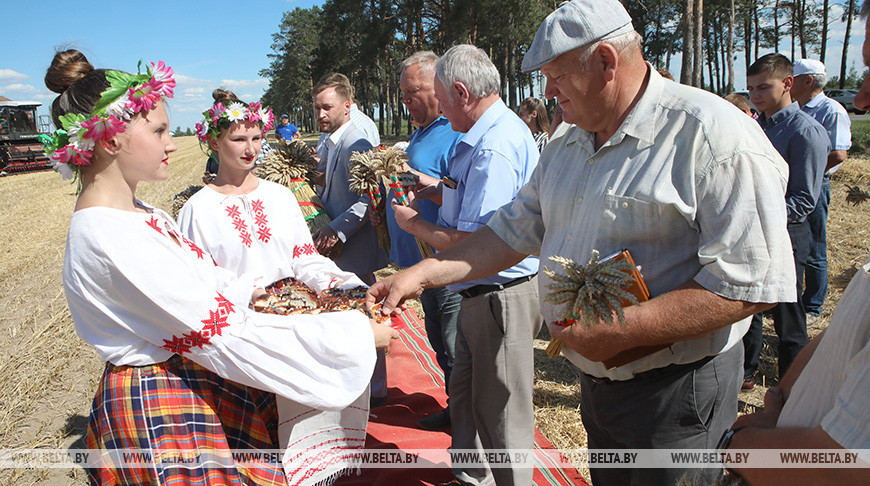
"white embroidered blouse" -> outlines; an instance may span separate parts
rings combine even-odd
[[[178,224],[183,234],[212,255],[218,265],[238,275],[251,274],[255,276],[257,285],[263,287],[283,278],[291,277],[318,291],[331,287],[353,287],[365,285],[354,274],[340,270],[333,261],[319,254],[314,245],[302,212],[295,197],[289,189],[276,183],[260,179],[257,188],[245,195],[224,195],[206,186],[190,198],[179,213]]]
[[[280,316],[255,313],[248,308],[255,279],[243,275],[242,279],[215,265],[210,255],[180,233],[171,218],[162,211],[143,205],[149,212],[137,213],[96,206],[75,212],[71,218],[63,274],[64,288],[78,335],[97,349],[103,359],[118,365],[140,366],[164,361],[177,353],[233,381],[269,391],[314,408],[333,411],[346,407],[365,391],[375,363],[374,340],[367,317],[357,311],[301,316]]]

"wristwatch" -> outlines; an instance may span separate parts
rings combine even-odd
[[[735,433],[747,426],[741,426],[734,428],[730,428],[724,432],[717,444],[716,447],[717,450],[724,450],[728,449]]]

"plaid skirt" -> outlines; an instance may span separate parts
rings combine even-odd
[[[91,484],[115,484],[205,485],[210,484],[285,485],[281,463],[248,458],[242,463],[237,463],[224,451],[235,450],[254,451],[279,448],[277,435],[278,421],[275,395],[229,381],[185,358],[176,355],[165,362],[146,366],[115,366],[108,362],[92,405],[86,440],[89,448],[117,458],[123,451],[140,450],[149,451],[152,459],[134,465],[126,458],[121,466],[116,462],[106,462],[87,470]],[[227,460],[213,462],[198,460],[186,465],[183,461],[167,461],[153,458],[200,458],[203,451],[217,452]]]

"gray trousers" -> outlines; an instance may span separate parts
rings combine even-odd
[[[673,366],[641,374],[642,376],[624,382],[598,383],[587,375],[581,373],[581,415],[588,437],[588,449],[713,449],[722,435],[737,419],[737,397],[742,378],[743,348],[739,343],[731,349],[713,358],[693,365]],[[650,485],[671,486],[685,474],[707,480],[697,484],[708,484],[721,472],[721,466],[707,469],[624,469],[600,467],[590,467],[592,481],[595,486],[629,486]]]
[[[536,277],[529,281],[506,289],[462,300],[460,309],[455,358],[450,383],[450,408],[452,427],[452,450],[513,449],[532,449],[534,445],[534,410],[532,398],[534,373],[533,358],[533,338],[542,327]],[[528,486],[532,484],[533,467],[502,468],[482,467],[453,468],[454,475],[462,482],[474,485],[491,484],[493,480],[500,486]]]

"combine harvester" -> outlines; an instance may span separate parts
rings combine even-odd
[[[50,169],[52,163],[44,154],[42,145],[38,139],[39,134],[50,132],[49,116],[44,115],[37,117],[36,108],[42,104],[34,101],[12,101],[7,98],[0,96],[0,175]]]

